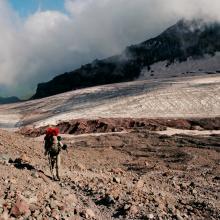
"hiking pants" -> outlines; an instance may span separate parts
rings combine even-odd
[[[60,179],[59,173],[60,169],[61,164],[60,166],[60,164],[61,160],[60,162],[61,158],[60,160],[60,154],[59,154],[55,156],[53,156],[49,154],[48,157],[49,155],[49,160],[50,170],[53,177],[53,178],[57,177],[55,178]],[[56,171],[54,176],[54,170]]]

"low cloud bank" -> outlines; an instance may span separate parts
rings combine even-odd
[[[26,18],[21,18],[18,13],[11,8],[7,0],[0,0],[0,94],[1,95],[16,95],[22,97],[31,95],[36,87],[37,83],[49,80],[56,75],[77,68],[81,65],[91,61],[96,58],[102,58],[119,53],[128,45],[137,43],[145,40],[158,34],[181,18],[191,19],[194,18],[202,18],[209,21],[220,21],[220,0],[214,0],[209,1],[205,0],[125,0],[65,0],[66,13],[55,11],[38,11]]]

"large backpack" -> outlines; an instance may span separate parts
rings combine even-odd
[[[59,140],[59,138],[57,143],[53,143],[53,139],[55,135],[56,139],[59,132],[58,128],[48,128],[46,131],[46,135],[44,139],[45,141],[45,150],[52,156],[57,156],[59,153],[61,149],[61,145]]]
[[[49,150],[49,154],[52,156],[56,156],[60,153],[61,149],[59,142],[56,144],[52,144],[52,145]]]

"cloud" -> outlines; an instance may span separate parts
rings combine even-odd
[[[46,81],[58,74],[78,68],[82,64],[89,62],[96,58],[102,58],[119,53],[128,45],[137,43],[145,40],[158,34],[170,25],[182,18],[204,18],[208,20],[220,20],[220,0],[214,0],[209,1],[205,0],[125,0],[65,0],[66,13],[55,11],[38,11],[26,18],[20,18],[16,11],[12,10],[7,0],[0,0],[0,85],[2,94],[23,96],[28,95],[34,91],[38,82]]]

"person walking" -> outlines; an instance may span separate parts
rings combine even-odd
[[[60,179],[60,174],[61,160],[60,156],[61,150],[65,148],[66,150],[66,145],[63,145],[62,141],[61,143],[61,137],[57,135],[59,134],[59,128],[49,128],[46,130],[46,134],[44,138],[44,142],[45,156],[48,156],[49,165],[51,174],[53,179],[59,181]],[[55,170],[55,174],[54,172]]]

